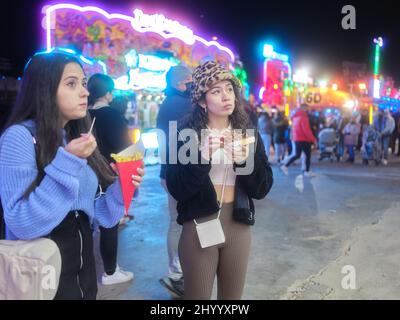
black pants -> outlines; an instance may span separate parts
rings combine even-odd
[[[119,223],[111,228],[105,228],[100,226],[100,252],[103,260],[104,270],[106,274],[111,275],[115,272],[117,263],[118,236],[118,229]]]
[[[286,166],[289,166],[295,161],[301,157],[301,153],[304,152],[306,156],[306,169],[307,173],[310,169],[311,157],[311,147],[312,143],[310,142],[306,142],[300,141],[302,142],[295,142],[296,150],[296,154],[290,158],[289,158],[287,164],[286,162]]]
[[[90,225],[88,216],[82,211],[74,211],[68,213],[64,220],[47,236],[54,241],[59,248],[62,262],[60,279],[58,289],[54,299],[59,300],[92,300],[96,299],[97,291],[97,284],[92,232]]]

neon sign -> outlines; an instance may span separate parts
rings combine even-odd
[[[177,63],[169,60],[170,59],[162,59],[156,56],[139,54],[139,62],[138,67],[141,68],[146,69],[151,71],[166,72],[173,66],[177,66]]]
[[[125,55],[125,59],[126,63],[129,68],[140,68],[145,69],[150,71],[161,72],[166,72],[173,66],[175,66],[180,62],[174,59],[167,59],[158,57],[153,55],[137,54],[136,50],[132,49]]]
[[[132,26],[136,29],[140,29],[144,31],[151,30],[157,30],[160,32],[164,32],[182,39],[185,42],[189,44],[193,44],[195,40],[194,38],[194,34],[192,30],[182,25],[178,22],[174,20],[167,19],[164,15],[157,14],[153,15],[144,14],[141,10],[135,8],[134,13],[135,18],[132,22]]]
[[[135,89],[133,90],[145,89],[151,91],[160,91],[166,89],[166,82],[165,73],[160,74],[153,72],[143,72],[138,69],[131,69],[129,72],[129,76],[127,75],[122,76],[115,80],[114,81],[116,89],[121,90],[128,90]]]
[[[175,38],[179,39],[188,45],[193,45],[197,41],[202,43],[208,47],[215,46],[220,50],[228,54],[232,62],[236,59],[232,51],[227,47],[223,46],[216,41],[208,41],[201,37],[193,34],[193,31],[176,21],[165,18],[163,15],[148,15],[139,10],[134,10],[135,17],[119,14],[111,14],[100,8],[93,6],[89,6],[83,7],[72,4],[57,4],[48,6],[46,10],[45,24],[46,30],[46,40],[47,50],[53,49],[52,36],[52,30],[54,27],[55,11],[61,9],[66,9],[75,10],[81,12],[95,12],[101,14],[108,20],[117,19],[130,22],[132,28],[136,31],[142,33],[153,32],[158,34],[164,38],[164,39]]]
[[[273,46],[270,44],[264,44],[263,49],[263,56],[265,57],[263,75],[263,88],[260,89],[259,96],[264,102],[277,105],[284,104],[286,105],[287,98],[290,94],[289,82],[292,78],[292,74],[291,66],[289,62],[289,56],[275,52]]]
[[[127,64],[131,69],[129,70],[127,75],[121,76],[114,81],[116,89],[125,90],[135,89],[136,90],[145,88],[148,90],[160,91],[166,89],[166,80],[165,76],[167,71],[173,66],[178,65],[178,62],[169,59],[165,59],[152,55],[137,54],[135,50],[132,49],[129,53],[124,56]]]
[[[380,90],[381,84],[379,79],[374,79],[373,82],[373,97],[376,98],[380,98]]]
[[[275,59],[280,60],[284,62],[288,62],[289,58],[288,55],[282,54],[275,52],[272,45],[266,44],[264,46],[263,53],[264,57],[270,59]]]
[[[380,56],[380,49],[383,45],[383,39],[380,37],[376,38],[378,39],[374,38],[373,42],[375,43],[375,47],[374,66],[374,70],[373,91],[373,97],[376,98],[380,98],[381,83],[379,77]]]

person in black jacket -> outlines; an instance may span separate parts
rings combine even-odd
[[[277,164],[280,164],[284,157],[285,153],[286,139],[285,141],[285,133],[288,128],[288,122],[283,113],[284,112],[278,111],[275,115],[272,121],[273,129],[273,142],[275,146],[275,160]]]
[[[262,199],[268,194],[273,182],[272,171],[265,154],[262,140],[250,122],[240,103],[240,82],[232,73],[213,61],[209,61],[196,68],[193,74],[193,83],[191,95],[194,109],[184,124],[180,127],[177,149],[177,161],[168,163],[166,173],[166,181],[169,192],[177,201],[178,223],[183,225],[182,232],[179,243],[179,254],[184,277],[184,299],[211,299],[214,277],[218,275],[218,299],[240,299],[244,288],[251,238],[250,227],[255,221],[253,199]],[[203,222],[213,223],[220,235],[221,231],[218,222],[222,227],[225,241],[219,237],[210,237],[212,233],[206,229],[206,239],[197,233],[197,228],[204,227]],[[215,245],[210,246],[204,245],[204,240],[212,240]]]
[[[165,135],[165,140],[159,136],[160,153],[164,152],[167,161],[169,145],[169,126],[182,120],[192,109],[190,98],[191,76],[191,70],[183,66],[179,65],[170,68],[166,75],[167,87],[165,91],[166,97],[161,106],[157,118],[157,128],[163,131]],[[169,290],[174,296],[183,297],[183,277],[178,252],[178,243],[182,227],[176,223],[177,218],[176,201],[169,193],[166,186],[166,163],[162,161],[160,174],[161,184],[168,196],[168,204],[170,221],[167,236],[167,246],[169,261],[169,266],[167,275],[158,281]]]
[[[89,107],[89,112],[92,118],[96,117],[94,128],[98,139],[98,145],[100,152],[107,160],[110,164],[114,162],[110,155],[112,153],[118,153],[131,144],[128,133],[128,128],[127,123],[122,114],[117,109],[110,107],[113,97],[114,82],[109,76],[102,74],[95,74],[88,80],[88,89],[90,94],[88,99]],[[118,223],[114,227],[110,228],[99,227],[100,231],[100,252],[102,257],[104,268],[104,272],[101,279],[102,285],[111,285],[129,281],[133,279],[133,273],[128,271],[122,270],[117,263],[118,233]]]

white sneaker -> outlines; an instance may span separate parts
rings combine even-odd
[[[288,167],[286,165],[282,165],[280,168],[287,177],[288,175]]]
[[[303,175],[299,174],[301,175],[298,175],[295,179],[295,187],[299,192],[303,192],[304,190],[304,182]]]
[[[131,272],[122,270],[117,264],[117,266],[115,271],[113,275],[108,275],[105,273],[103,273],[102,278],[102,285],[112,285],[127,282],[133,279],[135,275]]]
[[[316,177],[317,175],[317,174],[311,171],[305,171],[304,174],[305,177]]]
[[[386,159],[382,159],[382,164],[384,165],[388,165],[388,161]]]

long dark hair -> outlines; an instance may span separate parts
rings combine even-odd
[[[76,63],[82,67],[79,61],[72,55],[62,52],[52,52],[50,53],[42,53],[34,55],[28,62],[25,68],[20,91],[17,97],[15,105],[5,127],[6,128],[30,119],[36,121],[36,129],[37,151],[36,158],[38,173],[37,177],[24,193],[26,197],[39,185],[45,174],[44,169],[55,157],[58,147],[62,145],[62,122],[56,98],[59,85],[66,65],[70,63]],[[115,180],[115,175],[111,168],[107,162],[96,148],[93,154],[87,159],[90,166],[96,174],[103,189],[107,188]],[[76,120],[71,120],[65,125],[66,137],[67,141],[80,137],[81,133],[88,132],[91,123],[91,119],[89,113],[84,118]]]
[[[87,84],[88,90],[90,94],[88,98],[88,102],[89,106],[91,106],[95,104],[98,99],[104,96],[109,92],[112,92],[114,88],[114,83],[111,77],[108,76],[104,74],[97,73],[90,77]]]
[[[201,134],[201,130],[207,128],[208,120],[208,116],[205,110],[197,103],[193,106],[193,110],[178,124],[179,129],[188,128],[194,129],[200,140]],[[230,116],[229,114],[229,118],[232,128],[237,130],[240,129],[244,134],[246,129],[251,128],[250,120],[243,107],[239,88],[231,81],[229,80],[232,84],[234,90],[235,96],[235,106],[234,110]],[[205,94],[204,94],[200,100],[205,99]]]

